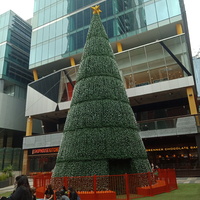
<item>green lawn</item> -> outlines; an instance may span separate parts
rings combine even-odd
[[[10,194],[13,192],[7,192],[3,193],[0,193],[0,197],[1,196],[7,197],[11,195]]]
[[[178,184],[178,189],[170,192],[168,193],[161,194],[151,197],[146,197],[137,199],[140,200],[200,200],[200,184],[196,184],[198,183],[194,184]]]

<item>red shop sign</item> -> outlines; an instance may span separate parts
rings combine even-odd
[[[37,154],[52,153],[57,153],[59,151],[59,147],[52,147],[54,148],[49,148],[35,149],[32,150],[32,154]]]

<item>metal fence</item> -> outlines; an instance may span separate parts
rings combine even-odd
[[[43,198],[45,189],[48,184],[52,184],[53,188],[55,192],[62,186],[75,188],[81,199],[82,200],[129,200],[146,196],[153,196],[160,193],[169,192],[173,190],[177,189],[176,175],[174,169],[159,169],[153,172],[133,174],[114,175],[96,176],[98,175],[91,176],[69,177],[60,177],[52,178],[50,173],[43,173],[31,174],[33,178],[33,185],[36,189],[36,194],[37,198]]]

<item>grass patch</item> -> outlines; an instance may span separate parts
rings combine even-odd
[[[0,196],[9,197],[12,192],[3,192],[5,193],[0,193]]]
[[[153,196],[154,197],[145,197],[137,199],[139,200],[200,200],[200,184],[196,183],[192,184],[178,184],[178,189],[170,192],[169,193],[165,193]]]

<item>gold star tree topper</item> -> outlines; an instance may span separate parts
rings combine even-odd
[[[93,14],[101,14],[99,13],[103,11],[100,10],[100,5],[96,5],[96,6],[90,8],[93,10]]]

